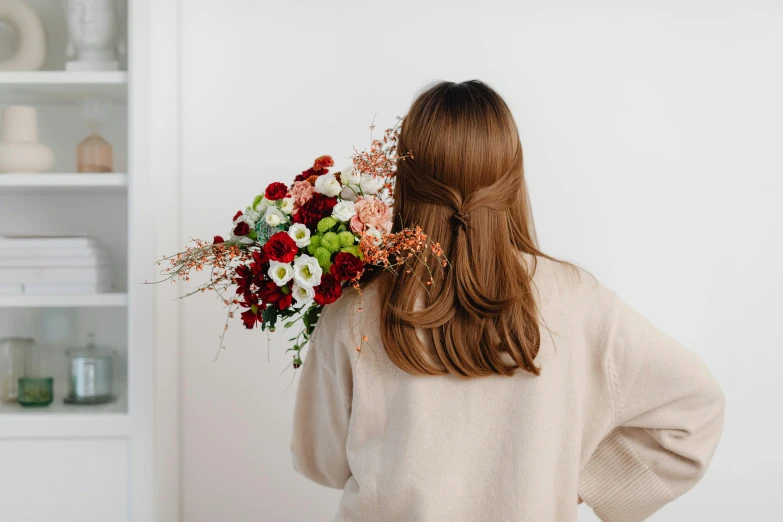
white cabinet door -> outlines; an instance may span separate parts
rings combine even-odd
[[[0,519],[4,522],[38,522],[46,520],[55,520],[63,522],[128,522],[128,469],[127,440],[1,440],[0,445]]]

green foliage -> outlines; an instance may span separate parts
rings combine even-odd
[[[338,234],[339,239],[341,247],[347,247],[353,245],[355,242],[355,237],[353,233],[347,231],[343,231]]]
[[[331,252],[336,252],[340,250],[341,244],[340,239],[336,233],[332,232],[328,232],[323,235],[321,241],[320,246],[327,249]]]
[[[332,254],[329,250],[323,247],[318,247],[313,254],[320,266],[324,271],[328,271],[332,264],[331,260]]]
[[[341,252],[346,252],[351,254],[359,258],[359,259],[363,259],[363,254],[360,249],[358,245],[350,245],[352,246],[348,246],[341,249]]]
[[[330,216],[321,219],[317,225],[317,229],[321,234],[325,233],[338,224],[338,221],[334,218]]]

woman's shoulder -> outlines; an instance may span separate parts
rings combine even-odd
[[[612,301],[614,293],[602,284],[593,274],[573,263],[547,257],[523,254],[523,260],[533,280],[534,292],[537,292],[540,300],[550,304],[557,303],[570,308],[574,306],[582,306],[593,307],[602,302]]]

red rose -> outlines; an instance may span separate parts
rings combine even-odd
[[[328,170],[320,171],[322,172],[317,172],[310,168],[295,177],[295,182],[308,180],[310,178],[314,176],[317,177],[328,172]]]
[[[323,274],[321,278],[320,284],[314,287],[315,293],[314,301],[319,305],[326,305],[335,302],[341,295],[342,291],[340,282],[332,276],[328,274]]]
[[[269,259],[284,263],[289,263],[293,261],[298,251],[298,248],[294,240],[285,232],[280,231],[270,237],[268,241],[264,246],[264,252]]]
[[[236,221],[237,219],[243,215],[243,213],[242,211],[238,211],[232,219],[232,221]]]
[[[334,206],[337,204],[337,197],[329,197],[323,194],[315,193],[305,204],[298,208],[293,217],[293,222],[303,224],[312,229],[321,219],[330,215]]]
[[[357,257],[352,254],[345,252],[338,252],[335,257],[333,265],[330,268],[330,274],[339,281],[350,281],[360,276],[363,270],[363,262]]]
[[[273,182],[266,188],[265,193],[265,197],[267,200],[274,201],[282,199],[287,195],[288,187],[284,183],[278,182]]]
[[[236,236],[246,236],[250,231],[250,227],[247,222],[243,221],[239,221],[241,222],[237,223],[232,233]]]
[[[224,243],[224,240],[222,236],[216,235],[213,239],[213,244],[219,244]]]

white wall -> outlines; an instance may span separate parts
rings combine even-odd
[[[381,127],[404,113],[416,91],[432,79],[464,80],[477,77],[495,86],[509,101],[522,133],[526,164],[541,243],[546,252],[583,264],[653,321],[704,358],[724,388],[728,400],[726,432],[708,476],[693,491],[652,518],[657,521],[771,520],[779,516],[783,468],[781,397],[783,282],[783,210],[783,78],[780,65],[783,13],[770,2],[659,2],[657,9],[627,2],[571,8],[535,6],[532,2],[390,2],[371,8],[368,2],[284,2],[181,0],[182,193],[182,230],[189,236],[205,237],[228,232],[229,218],[272,180],[288,180],[322,153],[345,161],[354,146],[367,144],[368,125],[376,112]],[[219,303],[207,296],[187,299],[182,306],[182,440],[184,521],[331,521],[339,493],[310,484],[291,470],[288,448],[295,388],[290,371],[279,374],[289,361],[280,338],[246,330],[235,320],[227,335],[227,349],[213,362],[223,319]],[[596,520],[586,507],[581,520]]]

